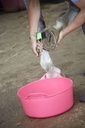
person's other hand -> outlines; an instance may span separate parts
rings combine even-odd
[[[60,44],[61,40],[64,38],[64,34],[63,31],[64,30],[60,31],[58,38],[58,40],[56,46],[56,47]]]

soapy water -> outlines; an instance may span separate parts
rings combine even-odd
[[[55,77],[57,77],[60,73],[61,75],[61,70],[54,65],[52,60],[48,52],[46,51],[44,49],[40,58],[40,64],[43,70],[44,69],[46,72],[50,72],[46,74],[46,78]],[[55,74],[55,72],[56,72],[56,73]]]
[[[54,78],[59,76],[60,75],[56,72],[48,72],[50,73],[46,73],[45,78]]]

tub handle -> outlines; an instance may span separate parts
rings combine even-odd
[[[27,97],[27,99],[33,99],[46,98],[50,96],[44,93],[39,92],[37,93],[30,93]]]

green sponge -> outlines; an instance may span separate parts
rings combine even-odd
[[[42,39],[42,35],[41,32],[38,32],[37,35],[37,40],[38,40]]]

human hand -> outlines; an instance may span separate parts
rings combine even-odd
[[[56,48],[60,43],[63,38],[64,38],[64,34],[63,30],[61,31],[60,32],[58,38],[57,45],[56,43]]]
[[[38,41],[37,43],[36,40],[32,39],[31,41],[33,53],[37,56],[39,56],[37,57],[41,56],[43,49],[43,44],[42,43]]]

